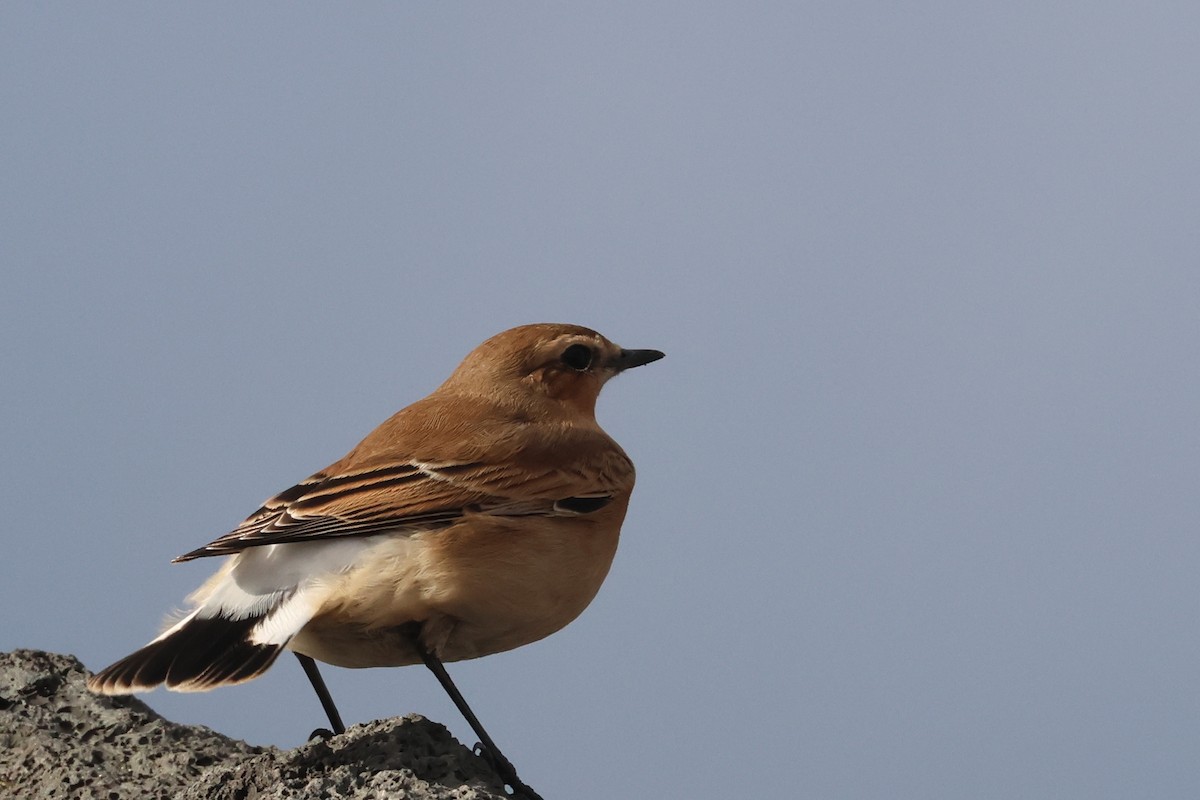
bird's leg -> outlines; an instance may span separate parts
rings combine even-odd
[[[317,695],[330,723],[332,731],[320,728],[313,731],[308,739],[321,738],[329,738],[333,735],[344,733],[345,727],[334,702],[313,658],[299,653],[293,653],[297,658]]]
[[[506,785],[512,788],[514,796],[526,798],[530,800],[542,800],[541,796],[520,780],[512,763],[504,756],[483,727],[450,677],[440,659],[427,650],[420,640],[420,636],[414,636],[416,648],[424,663],[436,677],[441,685],[480,739],[480,743],[476,745],[475,752],[485,759]]]

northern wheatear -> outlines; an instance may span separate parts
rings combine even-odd
[[[191,611],[147,645],[90,678],[91,689],[111,695],[149,690],[161,684],[178,691],[196,691],[247,681],[265,672],[285,647],[298,655],[337,733],[344,729],[312,659],[346,668],[427,664],[481,737],[483,751],[514,791],[535,797],[495,746],[454,687],[441,663],[501,652],[542,639],[575,619],[595,596],[610,567],[634,482],[634,467],[625,453],[598,425],[593,413],[600,389],[614,374],[663,358],[658,350],[624,350],[587,327],[540,323],[507,330],[478,345],[436,391],[392,416],[339,461],[275,496],[231,532],[174,560],[231,555],[218,572],[190,597]]]

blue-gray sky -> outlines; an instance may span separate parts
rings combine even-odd
[[[0,645],[75,653],[95,670],[143,643],[215,564],[167,561],[229,530],[265,498],[337,458],[386,416],[434,388],[476,342],[517,323],[560,320],[591,325],[625,346],[663,348],[669,358],[607,387],[599,417],[639,464],[639,482],[612,574],[591,609],[559,635],[511,653],[451,667],[496,739],[545,797],[1075,798],[1190,797],[1200,792],[1197,481],[1200,470],[1200,10],[1188,3],[635,3],[611,4],[7,4],[0,8],[0,308],[4,529]],[[288,659],[259,682],[203,695],[150,694],[161,713],[263,744],[296,745],[323,717],[298,668]],[[326,678],[352,722],[415,711],[442,721],[470,744],[469,730],[424,670],[328,670]]]

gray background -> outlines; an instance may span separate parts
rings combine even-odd
[[[636,460],[641,476],[612,575],[584,617],[544,643],[451,668],[484,721],[533,785],[551,797],[1065,798],[1194,797],[1200,790],[1200,693],[1197,688],[1197,505],[1200,309],[1200,13],[1194,3],[635,3],[594,4],[5,4],[0,10],[0,200],[3,538],[0,644],[72,652],[96,669],[142,644],[215,563],[169,566],[168,559],[231,529],[263,499],[340,456],[387,415],[435,387],[475,343],[511,325],[546,320],[589,324],[626,346],[662,348],[669,358],[609,385],[599,417]],[[255,683],[204,695],[156,693],[146,699],[166,715],[260,743],[296,745],[323,717],[291,659]],[[419,711],[471,735],[423,669],[326,672],[349,721]]]

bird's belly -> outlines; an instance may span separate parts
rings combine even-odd
[[[476,517],[450,528],[400,537],[384,537],[347,571],[332,581],[320,611],[291,642],[290,648],[328,663],[349,667],[399,666],[422,661],[412,642],[418,629],[424,646],[444,661],[469,659],[507,650],[542,639],[575,619],[596,595],[616,551],[618,526],[597,524],[591,519],[531,519],[511,520]]]

